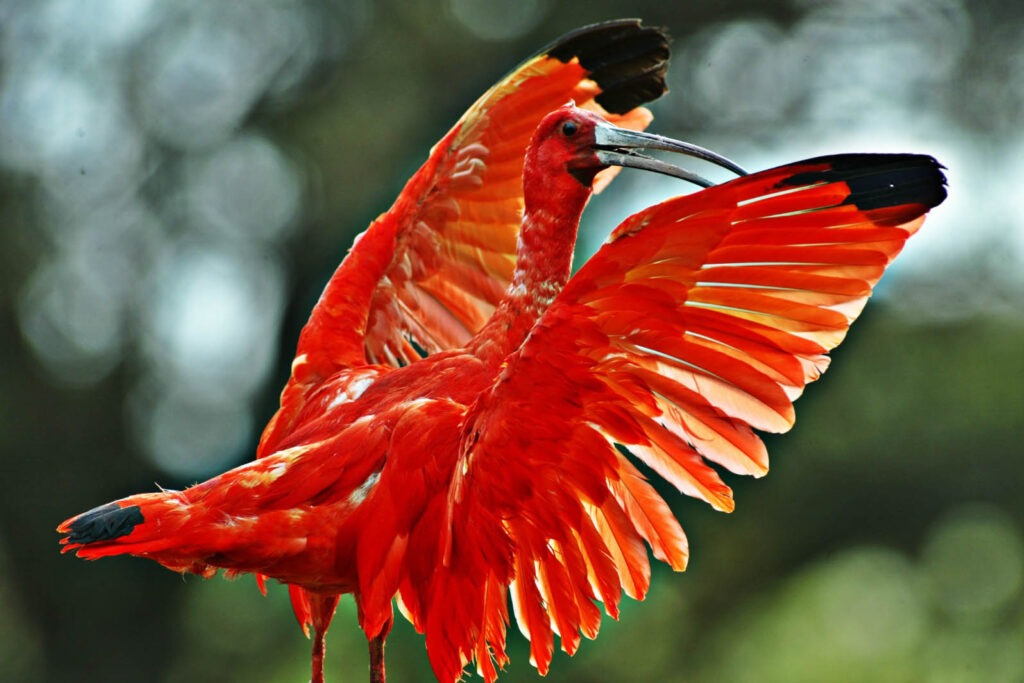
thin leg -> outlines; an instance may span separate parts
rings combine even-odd
[[[339,600],[339,595],[316,595],[310,597],[311,619],[314,630],[312,652],[312,670],[311,683],[324,683],[324,664],[326,635]]]
[[[312,657],[312,670],[311,683],[324,683],[324,671],[325,639],[326,631],[315,630],[313,638]]]
[[[387,620],[378,635],[375,637],[368,639],[369,651],[369,657],[370,683],[386,683],[385,660],[384,648],[386,639],[393,625],[393,614]]]
[[[369,667],[370,675],[369,679],[370,683],[386,683],[384,648],[386,636],[386,632],[384,632],[376,637],[369,640]]]

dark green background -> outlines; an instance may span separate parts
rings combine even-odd
[[[625,604],[619,624],[607,619],[597,642],[585,642],[574,659],[556,655],[549,681],[1024,681],[1024,457],[1024,313],[1019,248],[1024,230],[1019,204],[1024,98],[1021,16],[1015,2],[632,2],[535,2],[533,20],[516,35],[488,41],[461,19],[474,2],[391,1],[354,11],[349,3],[305,2],[327,19],[321,31],[347,33],[345,45],[322,44],[315,66],[284,94],[268,93],[254,100],[241,125],[272,140],[292,160],[304,194],[293,232],[274,247],[287,272],[281,329],[263,341],[278,352],[271,375],[243,405],[259,427],[271,415],[302,323],[324,282],[357,232],[388,204],[431,145],[483,90],[520,60],[567,29],[627,14],[668,27],[677,40],[671,95],[656,105],[654,130],[713,147],[752,167],[780,163],[821,151],[878,151],[900,145],[939,155],[950,168],[951,197],[921,231],[965,236],[962,246],[950,238],[891,277],[836,354],[827,377],[800,400],[794,432],[768,438],[773,472],[762,482],[731,477],[738,509],[728,517],[662,487],[690,537],[693,562],[682,576],[658,567],[646,602]],[[151,563],[125,557],[88,564],[59,554],[54,526],[68,515],[136,491],[185,486],[203,474],[175,477],[155,467],[129,429],[132,389],[144,368],[130,316],[121,360],[89,382],[64,380],[37,348],[26,343],[24,291],[54,248],[37,227],[48,219],[38,171],[14,168],[0,178],[0,349],[0,679],[14,681],[308,681],[308,643],[295,626],[284,589],[274,584],[262,599],[250,577],[231,582],[176,576]],[[365,643],[346,599],[329,638],[328,674],[331,681],[365,681]],[[819,42],[775,77],[797,89],[783,98],[755,66],[758,56],[784,49],[781,38],[807,35],[815,16],[849,42]],[[389,642],[388,667],[395,681],[427,680],[423,639],[401,621]],[[645,177],[625,177],[595,201],[584,229],[592,244],[613,228],[615,209],[635,200]],[[13,22],[58,3],[11,2],[0,6],[0,35],[7,45],[40,39]],[[719,72],[724,31],[750,29],[767,51]],[[896,37],[909,36],[931,48],[897,52],[879,68],[824,59],[830,50],[885,54]],[[116,55],[134,90],[134,63],[172,19],[162,18]],[[502,680],[534,680],[524,641],[512,635],[512,664]],[[197,152],[155,142],[148,153],[166,170]],[[149,202],[173,201],[173,172],[146,179]],[[250,457],[258,433],[252,432],[233,464]],[[24,66],[5,52],[7,77]],[[74,29],[76,8],[65,15],[66,29]],[[749,43],[739,33],[732,55]]]

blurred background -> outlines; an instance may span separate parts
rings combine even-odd
[[[483,90],[534,50],[579,25],[626,15],[668,27],[675,39],[670,94],[654,105],[656,131],[712,147],[753,170],[831,151],[917,151],[935,154],[949,169],[950,195],[891,270],[821,384],[809,387],[792,434],[768,439],[774,470],[763,482],[732,478],[739,507],[730,517],[666,491],[691,539],[692,565],[683,576],[658,569],[648,600],[631,604],[573,659],[556,655],[550,681],[1024,681],[1024,197],[1024,10],[1016,0],[724,0],[712,3],[437,0],[271,0],[240,3],[193,0],[0,0],[0,681],[308,681],[308,648],[279,585],[262,599],[252,581],[183,579],[151,563],[126,557],[89,564],[59,554],[54,526],[72,513],[158,485],[177,489],[251,458],[260,429],[274,410],[301,324],[352,238],[388,205],[431,146]],[[627,172],[587,210],[582,249],[593,248],[622,217],[681,187]],[[365,681],[365,643],[346,599],[332,630],[328,658],[330,681]],[[395,681],[427,680],[423,639],[402,621],[389,642],[389,670]],[[535,680],[523,639],[513,635],[513,662],[502,681]]]

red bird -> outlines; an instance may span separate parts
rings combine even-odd
[[[632,461],[639,460],[684,492],[729,512],[732,494],[710,462],[737,473],[764,475],[768,456],[752,428],[780,433],[793,425],[792,401],[827,368],[827,352],[840,342],[887,266],[946,192],[941,168],[932,158],[915,155],[842,155],[799,162],[663,202],[627,219],[571,280],[571,258],[582,209],[612,166],[634,166],[711,184],[637,151],[650,148],[682,152],[743,173],[726,159],[691,145],[614,126],[593,112],[566,105],[543,117],[566,94],[624,126],[643,127],[650,116],[636,106],[664,91],[665,37],[632,21],[581,29],[534,58],[488,92],[438,145],[391,209],[368,228],[332,278],[303,331],[280,409],[263,433],[257,460],[185,490],[142,494],[104,505],[62,523],[64,549],[89,559],[125,553],[150,558],[178,572],[254,572],[289,584],[299,622],[314,629],[313,681],[321,681],[324,638],[340,594],[353,593],[371,650],[371,680],[384,680],[383,645],[393,619],[392,602],[423,633],[437,679],[455,682],[471,660],[488,682],[505,663],[509,596],[539,673],[547,671],[557,632],[566,653],[597,634],[601,609],[616,617],[622,592],[642,600],[650,580],[646,546],[676,570],[686,568],[687,542],[677,520]]]

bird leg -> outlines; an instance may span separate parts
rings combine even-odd
[[[324,683],[324,670],[325,640],[327,632],[339,601],[340,595],[310,595],[311,619],[314,630],[312,652],[312,670],[311,683]]]
[[[316,629],[313,640],[312,655],[312,668],[311,683],[324,683],[324,674],[323,667],[325,648],[325,633]]]
[[[370,674],[369,683],[386,683],[385,661],[384,648],[386,638],[390,631],[393,623],[393,617],[389,619],[378,635],[368,640],[369,650],[369,668]]]

